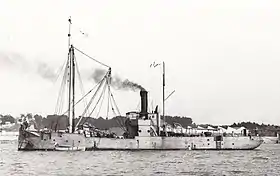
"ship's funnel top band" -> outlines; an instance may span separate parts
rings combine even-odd
[[[148,104],[148,100],[147,96],[148,92],[146,90],[142,89],[140,92],[141,100],[141,114],[143,115],[145,115],[149,112],[147,112]]]

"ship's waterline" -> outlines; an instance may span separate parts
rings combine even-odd
[[[59,133],[55,133],[45,134],[43,133],[39,136],[35,136],[27,138],[23,140],[19,140],[18,146],[18,150],[63,150],[60,148],[64,147],[68,150],[82,150],[84,147],[84,150],[251,150],[256,148],[260,146],[263,141],[260,137],[250,137],[246,136],[242,137],[222,137],[218,139],[218,137],[136,137],[133,139],[105,138],[93,137],[86,137],[82,134]]]

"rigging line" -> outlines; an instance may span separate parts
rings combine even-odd
[[[111,90],[110,88],[110,95],[116,108],[119,115],[121,116],[121,114],[115,100]]]
[[[57,76],[55,80],[56,83],[60,75],[63,70],[63,69],[68,61],[68,60],[69,59],[65,60],[63,64],[57,72]]]
[[[66,84],[66,78],[62,81],[64,82],[64,87],[63,85],[62,91],[60,97],[61,95],[60,106],[59,104],[58,114],[61,114],[63,107],[65,99],[64,98],[65,93],[63,92],[65,92]],[[65,77],[67,77],[67,73],[66,76]]]
[[[64,75],[63,73],[63,78],[61,84],[59,92],[56,106],[55,110],[55,114],[60,113],[60,109],[61,109],[60,107],[62,103],[60,102],[63,100],[62,95],[64,91],[65,85],[65,80],[67,76],[67,70],[66,68],[68,64],[68,58],[67,60],[67,64],[65,68]]]
[[[110,97],[110,103],[112,107],[112,112],[114,113],[116,121],[121,129],[125,131],[128,131],[125,129],[125,125],[123,123],[122,125],[122,120],[120,120],[118,119],[118,115],[116,113],[112,104],[112,100]],[[120,116],[119,116],[120,118],[122,117]]]
[[[108,90],[108,102],[107,113],[107,117],[108,119],[109,108],[111,103],[112,111],[114,113],[116,121],[117,122],[119,127],[124,131],[126,131],[124,123],[122,123],[122,119],[121,116],[116,114],[115,110],[114,109],[112,101],[110,95],[111,94],[110,87],[110,81],[109,79],[111,78],[107,78]],[[117,117],[119,116],[119,118]]]
[[[111,91],[110,92],[111,96],[114,103],[114,105],[115,105],[119,115],[121,115],[121,114],[117,105],[116,106],[116,102]]]
[[[120,120],[119,124],[121,128],[124,128],[123,130],[126,131],[125,128],[124,129],[125,125],[125,122],[122,120],[120,112],[113,97],[111,90],[110,85],[108,85],[109,95],[110,99],[109,97],[111,103],[112,109],[112,110],[115,114],[116,115],[115,110],[114,112],[114,107],[112,101],[113,98],[113,101],[118,112],[121,119]],[[119,121],[117,117],[116,117],[117,121]]]
[[[64,85],[62,89],[61,96],[61,100],[58,112],[60,115],[62,112],[64,103],[65,99],[64,100],[65,93],[65,89],[67,86],[66,87],[67,83],[67,79],[68,73],[69,70],[67,69],[68,61],[66,67],[65,65],[65,70],[64,77],[62,81],[62,85],[63,83]]]
[[[89,102],[86,108],[82,114],[81,117],[76,125],[76,127],[79,125],[84,116],[87,111],[93,100],[100,88],[104,81],[105,77],[99,82],[100,83],[96,85],[99,85],[96,91]]]
[[[82,114],[82,116],[84,116],[86,111],[87,111],[90,106],[92,103],[96,95],[99,91],[104,82],[105,76],[102,80],[102,81],[99,85],[96,91],[92,97],[86,108]]]
[[[123,126],[120,122],[118,118],[118,116],[114,110],[113,105],[112,108],[112,112],[114,113],[116,121],[118,125],[122,130],[126,131]],[[112,103],[111,100],[112,102],[111,98],[109,98],[111,106],[112,104]],[[110,97],[110,96],[109,95],[109,97]]]
[[[108,86],[108,100],[107,109],[107,113],[106,118],[108,119],[109,108],[110,104],[109,105],[110,101],[110,77],[107,77],[106,82]]]
[[[95,106],[92,110],[90,114],[89,115],[90,117],[97,106],[100,100],[103,96],[106,89],[106,84],[105,84],[101,94]]]
[[[79,103],[88,95],[102,82],[102,79],[99,83],[98,81],[98,84],[97,84],[86,94],[75,103],[75,106]],[[64,116],[68,111],[68,110],[63,114]]]
[[[76,65],[76,69],[80,83],[80,85],[79,83],[81,91],[82,93],[83,98],[85,94],[83,83],[81,77],[80,70],[79,72],[78,64],[76,58],[76,56],[74,56],[75,63]],[[87,102],[86,98],[84,99],[83,100],[85,107],[87,106]]]
[[[126,131],[125,126],[125,121],[122,117],[119,110],[117,105],[116,104],[115,102],[114,105],[116,108],[118,112],[118,116],[121,118],[119,120],[122,127],[123,127],[124,131]],[[114,100],[113,99],[113,101],[114,101]],[[113,108],[113,105],[112,106]]]
[[[109,66],[101,62],[86,54],[80,50],[75,47],[73,48],[75,49],[82,54],[93,60],[98,63],[106,67],[111,68]]]
[[[102,106],[103,103],[105,98],[105,94],[104,92],[103,97],[101,101],[99,110],[96,117],[98,117],[100,113]],[[106,88],[105,89],[108,87],[105,85]],[[105,93],[105,90],[104,91]]]
[[[113,109],[113,105],[115,106],[118,112],[118,114],[121,118],[121,114],[115,100],[112,93],[111,88],[110,90],[110,94],[112,101],[113,99],[112,107]],[[125,126],[125,123],[123,119],[121,119],[120,122],[122,126]],[[115,104],[113,104],[113,103],[114,103]]]

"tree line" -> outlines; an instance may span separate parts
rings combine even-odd
[[[49,115],[45,117],[37,114],[34,115],[30,113],[25,114],[21,114],[20,117],[16,118],[10,115],[0,115],[0,119],[1,124],[5,124],[7,122],[13,123],[17,123],[17,119],[22,119],[24,117],[31,119],[35,119],[36,124],[35,128],[40,129],[47,128],[55,130],[62,130],[66,129],[69,125],[69,118],[65,115]],[[101,117],[97,118],[85,117],[82,119],[81,124],[85,123],[85,122],[100,129],[109,129],[113,127],[118,127],[123,126],[125,121],[126,117],[122,116],[117,116],[110,119],[105,119]],[[280,126],[276,125],[266,124],[260,124],[253,122],[242,122],[238,123],[234,123],[228,126],[235,127],[240,127],[242,126],[250,130],[257,130],[261,133],[269,135],[273,135],[276,132],[280,132]],[[196,127],[197,126],[190,117],[172,116],[166,115],[165,119],[167,123],[172,125],[175,123],[181,124],[185,129],[187,126]],[[211,126],[214,126],[210,124],[200,124],[204,127]],[[81,118],[76,118],[74,123],[77,123]],[[222,127],[226,128],[227,126],[224,125]]]
[[[0,115],[1,120],[1,124],[5,124],[7,122],[16,123],[17,119],[21,119],[25,117],[31,119],[35,119],[37,129],[47,128],[60,130],[65,129],[69,126],[69,118],[65,115],[48,115],[45,117],[42,116],[37,114],[33,115],[30,113],[26,114],[21,114],[19,118],[15,118],[10,115]],[[112,127],[119,127],[123,125],[124,125],[126,117],[122,116],[117,116],[110,119],[105,119],[101,117],[98,118],[84,117],[81,122],[82,124],[86,122],[100,129],[108,129]],[[170,124],[178,123],[182,125],[184,127],[192,125],[193,123],[192,119],[188,117],[172,116],[165,116],[166,122]],[[80,116],[79,118],[75,118],[75,123],[76,123],[80,120]]]

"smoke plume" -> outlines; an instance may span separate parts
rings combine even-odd
[[[45,79],[50,81],[54,81],[56,78],[56,74],[54,70],[55,69],[51,67],[47,64],[43,62],[37,62],[33,63],[29,61],[22,55],[18,53],[14,52],[0,52],[0,67],[3,68],[9,69],[12,68],[23,73],[34,73],[40,76]]]
[[[106,70],[100,69],[94,69],[96,70],[92,73],[91,78],[92,79],[97,83],[98,82],[105,76],[106,72]]]
[[[145,90],[142,86],[138,84],[127,79],[123,80],[119,77],[117,76],[113,76],[111,80],[111,85],[115,88],[121,90],[130,90],[134,91],[141,90]],[[91,77],[96,83],[100,81],[105,75],[107,71],[102,69],[96,69],[92,75],[91,76]]]
[[[45,63],[41,62],[40,62],[36,65],[37,69],[38,70],[36,70],[39,75],[43,78],[48,80],[53,81],[57,78],[57,76],[53,68],[52,68]]]
[[[141,90],[145,90],[142,86],[127,79],[123,80],[122,80],[118,77],[113,77],[111,83],[112,86],[118,89],[125,90],[130,90],[134,91]]]
[[[54,81],[56,80],[58,75],[56,73],[54,68],[48,65],[48,64],[41,61],[32,64],[26,60],[23,56],[17,53],[4,53],[0,52],[0,66],[11,67],[13,67],[25,73],[30,72],[34,72],[43,78],[50,81]],[[138,84],[127,79],[124,79],[124,80],[117,76],[113,76],[111,80],[111,85],[115,88],[121,90],[130,90],[134,91],[141,90],[145,90],[142,86]],[[97,83],[104,77],[107,71],[108,70],[100,69],[95,69],[93,73],[91,74],[90,79],[92,79]]]
[[[18,53],[14,52],[0,52],[0,64],[1,68],[14,68],[19,70],[23,70],[25,71],[29,69],[29,65],[27,61],[25,60],[24,56]]]

